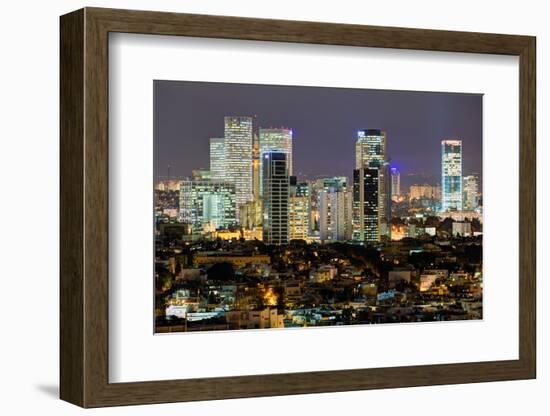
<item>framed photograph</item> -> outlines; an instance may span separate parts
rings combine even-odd
[[[535,199],[535,37],[91,8],[61,16],[61,305],[60,398],[83,407],[94,407],[525,379],[536,378]]]

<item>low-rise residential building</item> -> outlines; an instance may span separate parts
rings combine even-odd
[[[284,316],[278,313],[277,308],[266,308],[262,310],[240,311],[229,311],[225,314],[227,322],[232,329],[253,329],[276,328],[284,328]]]

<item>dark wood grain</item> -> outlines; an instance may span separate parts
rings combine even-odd
[[[522,51],[520,55],[520,101],[519,105],[520,123],[519,135],[520,139],[520,180],[519,192],[520,196],[519,213],[519,236],[520,240],[519,249],[519,315],[520,360],[528,370],[532,378],[536,378],[536,42],[534,37]]]
[[[69,402],[88,407],[312,393],[523,379],[536,377],[535,288],[536,211],[535,171],[535,38],[526,36],[442,31],[212,16],[90,8],[86,8],[61,17],[61,397]],[[108,376],[108,38],[108,32],[116,32],[286,42],[513,55],[520,56],[520,209],[519,330],[519,360],[284,374],[126,383],[109,383]]]
[[[84,11],[80,10],[62,18],[60,24],[61,35],[60,40],[60,179],[60,312],[60,398],[79,405],[84,405],[83,377],[86,372],[82,354],[84,347],[84,316],[83,312],[84,298],[84,280],[83,265],[84,249],[83,208],[84,186],[83,182],[84,164],[83,150],[84,124]]]

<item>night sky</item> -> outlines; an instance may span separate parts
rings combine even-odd
[[[351,177],[355,164],[355,150],[356,132],[360,129],[380,129],[386,131],[388,151],[391,165],[400,169],[402,187],[417,183],[438,183],[440,179],[440,141],[444,138],[459,138],[463,140],[463,174],[481,173],[482,149],[482,95],[315,87],[168,81],[155,81],[155,175],[162,177],[167,176],[169,164],[171,177],[191,176],[192,169],[209,168],[209,137],[224,137],[223,116],[256,116],[256,127],[287,127],[293,130],[294,173],[302,179],[339,175]]]

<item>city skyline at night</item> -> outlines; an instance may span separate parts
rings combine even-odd
[[[156,178],[177,177],[190,177],[193,170],[208,169],[209,139],[224,136],[224,116],[252,116],[256,129],[284,128],[292,130],[293,140],[293,174],[299,178],[310,179],[326,176],[346,176],[351,180],[350,164],[354,164],[356,134],[359,129],[382,129],[389,136],[387,153],[392,167],[398,168],[401,173],[401,181],[405,187],[423,179],[426,183],[435,184],[441,181],[440,151],[438,147],[442,139],[460,137],[464,144],[464,173],[482,175],[482,94],[392,91],[315,87],[304,87],[175,81],[155,81],[155,168]],[[337,142],[337,152],[333,147]]]
[[[481,95],[477,95],[200,83],[155,82],[155,163],[154,202],[155,279],[155,332],[181,332],[443,321],[481,319],[483,315],[483,267],[482,263],[483,209],[481,166]],[[226,102],[227,94],[232,93],[232,103]]]

